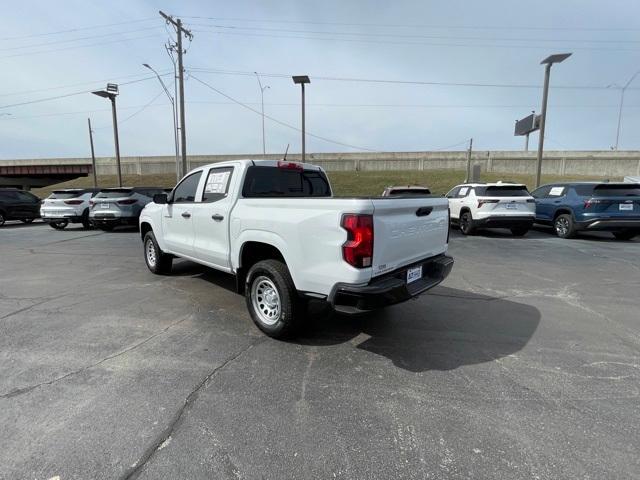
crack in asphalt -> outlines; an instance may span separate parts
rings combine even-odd
[[[19,387],[4,394],[0,394],[0,399],[7,399],[19,396],[35,389],[46,385],[50,385],[100,365],[105,362],[130,352],[135,349],[141,346],[183,322],[193,315],[190,314],[177,321],[169,325],[160,331],[125,349],[105,357],[98,361],[67,373],[51,380],[23,387]]]
[[[61,296],[58,296],[54,297],[48,297],[43,300],[40,301],[14,311],[4,315],[0,317],[0,320],[3,320],[17,314],[22,313],[45,303],[60,297]],[[66,295],[61,295],[64,296]]]
[[[219,372],[248,351],[255,346],[267,340],[266,337],[260,337],[229,357],[205,376],[186,397],[184,403],[175,413],[167,426],[143,452],[141,456],[120,478],[120,480],[132,480],[137,479],[146,465],[155,455],[180,425],[184,413],[197,399],[201,391],[214,376]]]

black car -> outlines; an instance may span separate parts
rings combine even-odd
[[[35,219],[40,217],[40,212],[41,200],[36,196],[26,191],[12,188],[0,188],[0,227],[8,220],[20,220],[25,223],[30,223]]]

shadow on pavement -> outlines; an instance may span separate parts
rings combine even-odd
[[[311,306],[307,325],[297,343],[306,345],[325,346],[349,342],[357,342],[356,337],[362,333],[369,337],[356,344],[357,348],[388,358],[398,367],[413,372],[421,372],[431,370],[450,370],[465,365],[484,363],[516,353],[526,345],[536,330],[540,321],[540,313],[535,307],[499,298],[476,294],[452,288],[439,287],[416,300],[365,315],[354,317],[333,314],[328,308],[318,305]]]

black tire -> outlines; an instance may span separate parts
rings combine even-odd
[[[296,332],[299,322],[299,318],[303,311],[304,303],[300,299],[288,269],[283,262],[271,259],[258,262],[251,267],[246,278],[245,296],[247,307],[252,318],[257,327],[268,336],[280,339],[290,337]],[[270,317],[268,316],[275,309],[266,302],[270,301],[263,295],[271,295],[272,305],[277,303],[277,313]],[[274,299],[272,291],[269,287],[261,289],[265,285],[275,287],[276,298]]]
[[[465,210],[460,216],[459,221],[460,231],[465,235],[470,235],[474,234],[476,229],[474,223],[471,212]]]
[[[3,226],[6,220],[5,219],[4,213],[0,211],[0,226]]]
[[[68,225],[68,221],[67,220],[64,220],[60,221],[50,222],[49,225],[53,228],[57,230],[62,230]]]
[[[618,240],[627,241],[633,239],[636,235],[637,237],[638,233],[633,231],[618,231],[616,232],[612,232],[613,236]]]
[[[171,273],[172,265],[172,256],[163,252],[159,246],[152,231],[148,231],[145,235],[143,242],[143,249],[145,262],[150,271],[155,274],[166,275]]]
[[[88,229],[92,229],[93,225],[89,219],[89,211],[87,208],[83,213],[82,217],[81,218],[81,222],[83,226],[83,228]]]
[[[575,225],[573,221],[572,215],[568,214],[562,214],[558,215],[554,221],[554,229],[558,237],[565,239],[573,238],[576,233],[576,229]]]
[[[22,221],[22,222],[26,224],[30,224],[31,223],[34,221],[34,218],[25,218],[20,220]]]
[[[529,228],[527,227],[516,227],[518,228],[513,228],[512,227],[511,232],[513,236],[523,236],[527,234],[529,230]]]

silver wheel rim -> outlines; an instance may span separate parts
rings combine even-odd
[[[156,263],[156,252],[155,247],[152,240],[148,239],[145,246],[146,258],[148,263],[151,267],[155,267]]]
[[[566,235],[569,229],[569,222],[566,218],[562,217],[556,220],[556,230],[558,234],[563,236]]]
[[[274,325],[279,321],[281,314],[281,302],[278,290],[272,280],[265,276],[259,276],[253,282],[251,292],[251,296],[253,308],[261,322],[270,326]]]

